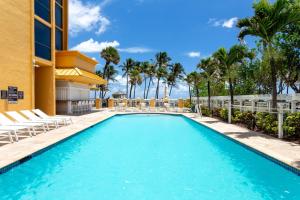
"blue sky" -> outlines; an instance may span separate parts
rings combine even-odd
[[[235,26],[237,19],[253,15],[252,6],[253,0],[212,0],[208,1],[200,0],[69,0],[70,4],[70,15],[69,29],[70,34],[69,43],[69,48],[79,50],[85,54],[98,60],[99,62],[98,68],[102,67],[104,62],[99,55],[99,51],[103,48],[110,45],[119,49],[122,60],[121,62],[130,57],[140,61],[153,59],[156,52],[165,51],[169,54],[173,62],[178,62],[182,63],[188,73],[193,71],[201,58],[209,56],[219,48],[224,47],[228,48],[238,42],[237,38],[238,30]],[[174,91],[173,97],[187,97],[187,87],[183,84],[179,84],[179,88]],[[119,83],[114,83],[111,87],[111,91],[124,90],[124,79],[118,76]],[[247,43],[253,48],[253,39],[248,38]]]

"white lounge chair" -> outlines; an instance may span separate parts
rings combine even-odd
[[[53,126],[51,127],[58,128],[59,126],[59,121],[54,119],[43,119],[39,117],[30,111],[28,110],[24,110],[20,111],[20,112],[29,119],[33,121],[42,122],[46,123],[49,126]]]
[[[0,131],[6,131],[6,132],[8,131],[14,134],[16,142],[17,140],[18,142],[19,138],[18,134],[21,133],[29,133],[29,136],[32,137],[32,133],[31,132],[30,127],[20,126],[5,126],[1,125],[0,127]]]
[[[18,142],[18,138],[17,133],[28,132],[29,136],[32,137],[32,131],[34,136],[35,134],[36,136],[36,131],[34,126],[32,124],[24,123],[17,123],[11,120],[4,115],[5,114],[0,113],[0,130],[10,131],[13,133],[14,133],[16,139]]]
[[[45,132],[47,131],[45,130],[49,130],[48,124],[44,122],[38,121],[31,121],[28,119],[22,116],[22,115],[15,111],[10,111],[5,113],[8,115],[16,121],[20,123],[28,124],[34,126],[36,128],[42,129],[44,133]]]
[[[7,138],[9,138],[9,140],[12,144],[13,143],[12,134],[11,136],[11,131],[4,130],[0,130],[0,139]]]
[[[62,120],[66,125],[70,123],[71,124],[73,124],[72,118],[70,117],[58,116],[54,116],[56,117],[49,116],[45,113],[39,109],[35,109],[31,111],[33,112],[37,115],[43,119],[53,119]]]

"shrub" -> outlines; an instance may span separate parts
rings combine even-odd
[[[212,111],[212,115],[216,117],[221,118],[220,112],[221,110],[221,108],[214,108]]]
[[[211,116],[211,112],[207,107],[201,106],[201,109],[202,115],[207,116]]]
[[[300,136],[300,112],[297,113],[289,114],[284,122],[283,128],[285,133],[289,136]]]
[[[233,123],[238,123],[245,124],[247,128],[253,130],[255,127],[255,116],[252,112],[248,111],[247,112],[235,111],[234,114],[233,120],[232,118]]]
[[[229,120],[228,119],[228,110],[226,108],[222,108],[220,111],[220,115],[221,119],[223,119],[225,121]]]
[[[255,117],[256,119],[256,124],[257,128],[265,132],[265,133],[272,134],[277,134],[278,132],[278,123],[277,116],[276,114],[272,114],[266,113],[258,112]]]

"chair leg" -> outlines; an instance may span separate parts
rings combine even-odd
[[[13,139],[11,133],[12,132],[8,132],[8,136],[11,143],[13,143]]]
[[[12,131],[14,132],[14,134],[16,142],[20,141],[19,140],[18,138],[17,131],[16,130]]]

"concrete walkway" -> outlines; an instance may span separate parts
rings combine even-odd
[[[12,144],[7,144],[0,147],[0,169],[11,164],[36,152],[80,132],[93,125],[111,117],[117,114],[121,114],[123,113],[103,111],[101,112],[97,112],[81,116],[72,117],[74,124],[67,126],[38,135],[31,138],[26,138]],[[284,141],[265,135],[251,131],[245,128],[230,124],[225,123],[212,118],[203,117],[203,118],[196,117],[192,114],[185,113],[184,116],[203,124],[229,137],[253,148],[300,170],[300,145],[293,143]]]

